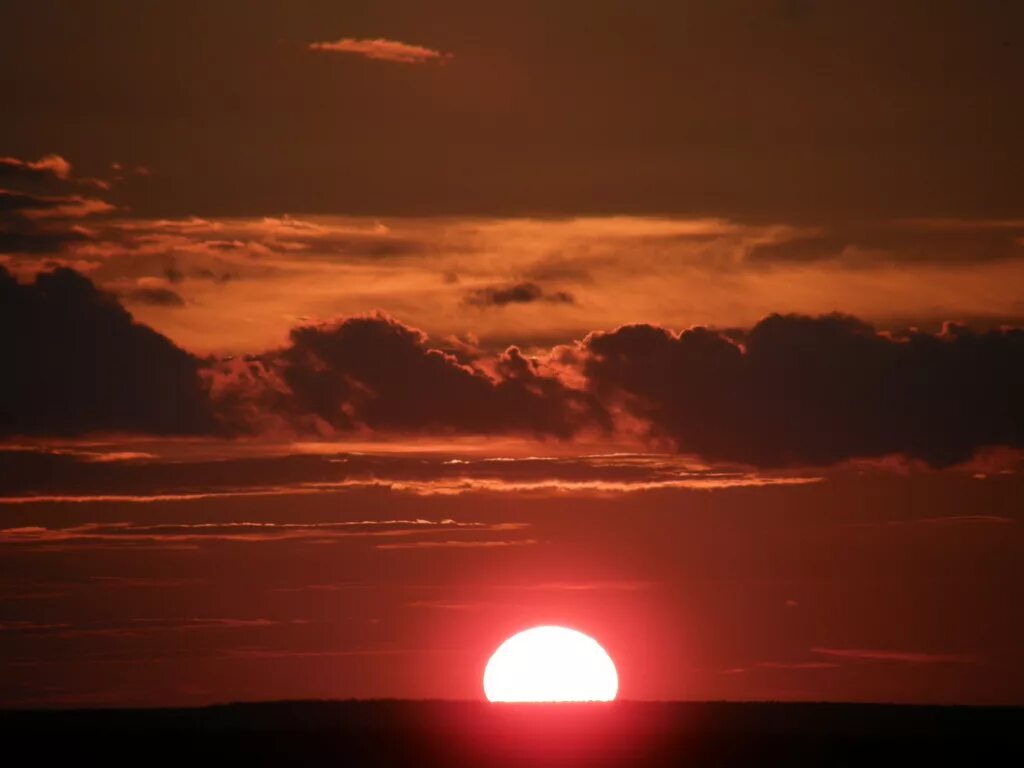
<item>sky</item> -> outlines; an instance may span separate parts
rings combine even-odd
[[[617,664],[624,699],[873,701],[978,704],[1024,704],[1024,617],[1020,614],[1024,465],[1024,147],[1022,8],[1013,2],[816,2],[812,0],[588,2],[63,2],[36,0],[0,6],[3,119],[0,123],[0,579],[0,707],[188,705],[283,698],[481,698],[483,665],[502,639],[533,624],[566,624],[598,638]]]

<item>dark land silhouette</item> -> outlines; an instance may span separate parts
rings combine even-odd
[[[685,703],[617,702],[609,704],[552,704],[498,705],[479,702],[370,700],[366,701],[245,703],[186,709],[41,710],[0,712],[0,728],[6,755],[31,755],[35,764],[134,765],[183,763],[188,765],[461,766],[701,766],[1021,765],[1024,707],[952,707],[800,703]]]

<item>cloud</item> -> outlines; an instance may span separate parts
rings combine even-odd
[[[262,364],[279,378],[285,390],[268,393],[262,406],[294,415],[312,415],[328,428],[338,430],[368,429],[381,432],[492,433],[521,433],[566,438],[595,425],[609,426],[603,409],[593,396],[566,386],[539,363],[513,347],[491,361],[490,371],[460,363],[459,358],[431,346],[425,333],[380,314],[293,328],[288,347],[262,357]]]
[[[313,42],[308,45],[309,50],[357,54],[370,59],[415,64],[433,61],[442,61],[452,58],[452,54],[424,47],[381,38],[365,39],[344,38],[334,42]]]
[[[939,467],[962,463],[985,447],[1024,448],[1024,415],[1017,392],[1024,391],[1024,330],[1007,328],[980,332],[949,323],[941,332],[882,333],[850,315],[770,315],[748,330],[719,331],[698,326],[678,333],[650,323],[629,325],[530,357],[514,346],[496,355],[465,344],[434,344],[423,332],[379,312],[293,327],[286,346],[248,357],[201,361],[134,319],[116,300],[70,269],[59,269],[22,284],[0,270],[3,328],[0,350],[16,373],[0,382],[0,434],[72,435],[108,431],[160,434],[315,434],[322,436],[507,435],[534,438],[648,440],[648,447],[761,468],[826,466],[848,460],[900,456]],[[665,487],[722,487],[779,482],[811,482],[816,478],[770,477],[750,474],[648,476],[643,478],[526,476],[494,478],[481,471],[423,479],[388,478],[388,487],[420,493],[453,493],[497,489],[614,492]],[[139,278],[129,300],[180,307],[180,299],[163,278]],[[220,488],[217,493],[282,493],[289,489],[270,483],[260,488]],[[367,477],[326,481],[324,489],[367,483]],[[295,492],[323,491],[311,484]]]
[[[82,218],[100,214],[109,213],[116,210],[116,206],[99,199],[73,195],[74,196],[38,198],[39,203],[46,203],[36,208],[29,208],[25,210],[25,215],[29,218],[39,219],[54,218]]]
[[[684,489],[698,490],[816,482],[819,478],[804,475],[762,474],[696,468],[684,457],[657,455],[585,456],[567,458],[450,459],[447,454],[425,455],[421,452],[386,454],[277,455],[205,461],[195,455],[190,458],[144,455],[137,460],[101,461],[95,451],[60,449],[56,452],[0,448],[0,460],[8,471],[0,476],[0,504],[79,503],[103,501],[135,504],[341,493],[351,491],[398,493],[425,496],[447,496],[478,493],[512,493],[537,496],[605,495]],[[124,454],[112,446],[111,455]]]
[[[8,156],[0,158],[0,176],[12,175],[17,176],[23,175],[28,176],[51,176],[58,179],[65,180],[70,178],[72,168],[70,163],[59,155],[50,153],[35,161],[28,161]]]
[[[115,210],[115,206],[102,200],[75,195],[67,196],[45,196],[0,189],[0,213],[15,213],[30,219],[65,218],[81,218]]]
[[[67,639],[87,637],[98,637],[116,639],[128,639],[157,634],[217,630],[251,630],[310,624],[305,620],[276,620],[264,618],[245,619],[213,617],[209,618],[141,618],[118,623],[91,622],[79,625],[67,623],[47,623],[27,621],[14,621],[0,624],[0,633],[11,633],[37,635]]]
[[[741,462],[764,467],[831,464],[853,458],[900,454],[939,467],[963,462],[984,446],[1024,447],[1024,410],[1019,392],[1024,392],[1024,330],[1009,329],[980,333],[952,324],[939,334],[911,332],[898,336],[882,334],[853,317],[834,314],[823,316],[771,315],[737,337],[698,327],[677,334],[659,326],[640,324],[588,336],[581,346],[587,386],[607,404],[617,400],[622,408],[647,424],[650,437],[668,439],[679,451],[695,453],[707,459]]]
[[[894,526],[899,527],[910,526],[949,527],[970,526],[1005,525],[1015,523],[1012,518],[1000,515],[988,514],[967,514],[963,515],[949,515],[941,517],[918,518],[906,520],[891,520],[876,522],[850,524],[856,527],[873,527]]]
[[[51,194],[5,189],[0,189],[0,254],[14,254],[31,257],[58,252],[75,243],[93,239],[95,233],[77,223],[78,219],[113,212],[117,207],[101,199],[79,195]],[[70,164],[58,155],[48,155],[37,161],[31,162],[9,157],[0,158],[0,177],[11,176],[20,181],[37,182],[29,186],[46,190],[56,181],[64,182],[70,179]],[[21,269],[23,274],[31,272],[32,259],[29,258],[30,269]]]
[[[908,265],[975,265],[982,263],[1024,258],[1024,219],[991,220],[931,219],[925,220],[887,220],[820,227],[793,228],[770,239],[755,243],[747,251],[746,258],[752,264],[804,263],[832,260],[851,267],[864,267],[872,264],[897,263]]]
[[[487,307],[494,306],[501,307],[511,304],[522,304],[542,301],[554,303],[573,304],[575,300],[572,294],[562,291],[547,293],[538,284],[531,282],[522,282],[503,286],[490,286],[473,290],[466,295],[465,303],[480,307]]]
[[[129,302],[164,307],[185,307],[185,301],[177,292],[165,287],[139,287],[125,293],[125,297]]]
[[[515,540],[477,540],[473,541],[461,540],[426,541],[377,544],[375,548],[383,550],[431,549],[467,549],[483,548],[487,549],[534,545],[538,542],[533,539],[517,539]]]
[[[49,254],[62,250],[67,244],[89,240],[90,236],[79,228],[40,228],[23,223],[16,228],[10,229],[0,228],[0,254],[8,253]]]
[[[973,655],[917,652],[890,650],[866,649],[844,649],[815,647],[811,649],[812,653],[835,657],[869,661],[886,661],[913,664],[976,664],[981,663],[981,659]]]
[[[163,523],[141,524],[129,522],[103,523],[93,522],[60,528],[37,526],[24,526],[0,529],[0,545],[37,546],[107,543],[134,547],[139,544],[191,544],[217,542],[252,543],[289,541],[319,543],[355,538],[398,538],[439,535],[472,535],[500,532],[518,531],[530,527],[524,523],[413,519],[297,523],[240,521],[217,523]],[[455,546],[475,546],[487,543],[468,538],[437,542],[430,540],[409,543],[416,544]]]
[[[0,379],[0,435],[72,435],[90,432],[143,432],[155,434],[209,433],[215,424],[199,374],[200,361],[148,327],[135,322],[113,297],[96,289],[90,281],[68,268],[39,274],[32,283],[20,284],[0,265],[0,356],[8,373]]]

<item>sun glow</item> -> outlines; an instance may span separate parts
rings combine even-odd
[[[614,663],[605,650],[592,638],[578,631],[558,626],[538,626],[516,634],[501,644],[491,657],[484,672],[483,682],[485,697],[492,702],[540,702],[613,701],[618,690],[618,677]]]

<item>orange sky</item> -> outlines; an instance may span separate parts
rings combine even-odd
[[[531,624],[566,623],[595,636],[617,661],[624,698],[831,700],[987,704],[1024,703],[1024,626],[1013,598],[1020,589],[1024,363],[1024,199],[1022,6],[1011,3],[737,0],[678,2],[382,2],[64,3],[42,1],[1,6],[0,241],[0,559],[0,707],[201,704],[238,699],[394,697],[480,698],[483,662],[503,638]]]

